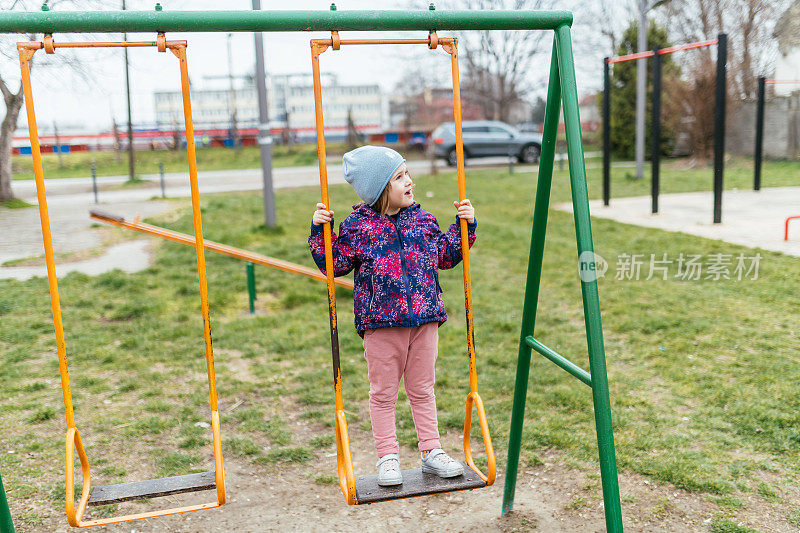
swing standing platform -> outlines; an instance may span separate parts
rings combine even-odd
[[[212,346],[198,185],[186,53],[187,41],[166,41],[163,33],[159,33],[156,42],[76,42],[54,43],[51,35],[47,35],[43,42],[23,42],[16,44],[19,54],[26,107],[50,293],[67,427],[65,446],[66,464],[66,513],[70,526],[83,528],[214,508],[225,503],[226,495]],[[212,437],[215,470],[207,472],[105,486],[92,487],[89,462],[74,417],[61,312],[38,134],[34,110],[29,64],[36,51],[43,49],[49,54],[54,54],[57,48],[95,48],[100,47],[157,47],[159,52],[171,51],[179,60],[183,100],[197,261],[210,401]],[[91,520],[82,520],[87,506],[104,505],[134,500],[216,489],[216,501],[135,514]],[[76,510],[74,490],[75,485],[74,462],[75,450],[81,463],[82,491]]]
[[[463,441],[465,459],[464,465],[465,474],[459,477],[444,479],[434,475],[424,473],[419,469],[403,470],[403,485],[392,487],[382,487],[377,484],[377,475],[358,478],[354,477],[346,420],[343,408],[333,264],[331,223],[323,224],[328,294],[334,385],[337,460],[339,484],[348,504],[365,504],[424,495],[480,488],[492,485],[496,476],[495,458],[482,402],[477,389],[477,376],[475,358],[467,220],[460,219],[460,229],[465,300],[470,391],[467,397]],[[330,39],[311,39],[311,47],[316,117],[317,143],[320,176],[321,202],[330,209],[328,189],[319,60],[319,56],[330,47],[338,51],[342,45],[423,44],[434,50],[440,46],[451,58],[453,86],[453,99],[457,154],[458,193],[460,201],[466,199],[464,157],[461,122],[461,109],[457,42],[456,38],[438,38],[434,31],[425,39],[340,39],[338,31],[333,31]],[[470,435],[473,404],[476,410],[487,457],[487,473],[485,474],[475,465],[472,457]]]

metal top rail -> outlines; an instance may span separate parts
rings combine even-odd
[[[571,26],[574,17],[570,11],[517,11],[509,10],[487,11],[441,11],[437,10],[403,11],[378,10],[360,11],[296,11],[61,11],[21,12],[5,11],[0,14],[0,33],[24,33],[183,32],[237,32],[344,31],[485,30],[553,30],[565,25]]]
[[[663,48],[658,50],[658,55],[664,55],[674,53],[680,51],[694,49],[716,45],[718,44],[718,38],[710,40]],[[605,61],[610,64],[652,57],[656,54],[654,50],[647,51],[609,58]]]

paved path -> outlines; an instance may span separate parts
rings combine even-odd
[[[138,239],[111,246],[102,256],[86,260],[67,263],[57,263],[56,270],[59,277],[72,272],[80,272],[90,275],[97,275],[115,268],[128,272],[136,272],[147,268],[151,261],[151,254],[149,248],[151,243],[151,239]],[[45,267],[39,266],[0,268],[0,279],[11,279],[24,280],[34,277],[43,277],[47,276]]]
[[[784,241],[784,222],[788,216],[800,215],[800,187],[781,187],[777,188],[765,188],[760,191],[744,190],[728,190],[724,192],[722,203],[722,224],[713,224],[713,192],[700,192],[659,195],[659,214],[651,215],[651,196],[612,199],[608,207],[603,206],[600,200],[590,202],[590,211],[593,217],[607,218],[630,224],[690,234],[760,249],[776,251],[795,256],[800,256],[800,220],[790,222],[790,241]],[[572,204],[559,204],[557,208],[572,212]]]
[[[128,176],[98,177],[99,203],[95,205],[91,177],[44,180],[54,249],[58,253],[94,248],[102,244],[99,233],[91,228],[95,222],[88,217],[88,211],[96,207],[130,219],[139,213],[143,217],[161,214],[173,206],[169,203],[157,200],[161,195],[159,175],[155,174],[141,176],[147,182],[133,188],[121,188]],[[38,209],[0,210],[0,230],[5,235],[0,242],[0,278],[26,279],[35,276],[47,276],[44,267],[1,267],[7,261],[44,255]],[[240,169],[236,170],[204,171],[198,173],[199,190],[201,194],[242,191],[262,191],[261,169]],[[113,249],[100,258],[69,265],[57,261],[57,270],[59,277],[74,270],[95,274],[118,267],[130,268],[133,263],[143,269],[147,265],[134,259],[134,263],[119,254],[119,249]],[[273,182],[276,189],[306,186],[317,187],[319,183],[318,165],[273,169]],[[164,176],[166,197],[188,197],[190,193],[188,173],[169,173]],[[17,180],[11,183],[15,196],[37,205],[35,182],[31,180]],[[507,165],[507,158],[485,158],[468,161],[468,168]],[[330,184],[344,183],[340,164],[328,165],[328,179]],[[412,174],[427,174],[430,170],[430,161],[408,161]],[[536,172],[539,166],[531,165],[515,165],[515,172]],[[587,153],[585,157],[597,157],[598,153]],[[442,162],[437,162],[439,169],[444,166]]]

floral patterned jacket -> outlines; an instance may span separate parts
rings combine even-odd
[[[460,233],[458,219],[443,234],[434,216],[415,203],[403,209],[395,216],[381,215],[362,202],[354,206],[354,210],[340,225],[338,235],[332,234],[334,275],[338,277],[355,270],[354,295],[355,327],[361,337],[366,329],[389,327],[412,327],[435,321],[441,324],[447,319],[438,278],[438,270],[454,268],[462,259]],[[325,261],[323,227],[312,225],[308,242],[315,263],[325,274]],[[468,225],[468,239],[470,248],[475,240],[476,221]]]

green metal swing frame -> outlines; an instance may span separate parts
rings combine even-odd
[[[0,533],[13,533],[15,531],[7,500],[2,481],[2,477],[0,477]]]
[[[521,328],[502,511],[506,513],[513,508],[532,350],[537,352],[591,388],[593,401],[607,531],[619,533],[623,530],[605,355],[596,276],[581,276],[581,286],[590,371],[585,370],[533,337],[536,319],[556,144],[560,110],[563,103],[570,180],[579,266],[594,271],[595,266],[584,159],[573,58],[569,28],[563,26],[556,29],[552,52],[540,164],[533,216],[533,223]]]
[[[564,11],[337,11],[333,5],[331,11],[163,11],[157,3],[155,11],[91,12],[0,12],[0,33],[152,32],[187,32],[412,31],[463,30],[553,30],[554,36],[545,121],[523,312],[502,511],[508,512],[513,506],[531,355],[533,349],[592,388],[607,530],[615,533],[623,530],[598,293],[596,280],[581,281],[590,370],[587,372],[533,337],[537,307],[560,108],[563,103],[578,256],[583,259],[593,248],[571,38],[572,13]]]

